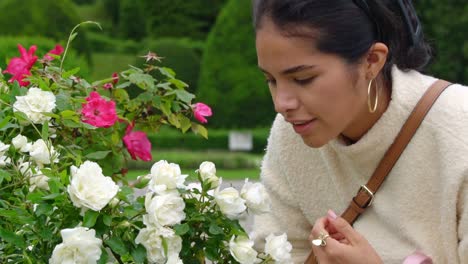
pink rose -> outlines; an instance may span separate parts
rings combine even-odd
[[[115,85],[118,83],[119,79],[119,77],[117,73],[115,71],[112,75],[113,81],[112,79],[112,84]]]
[[[105,83],[103,86],[104,89],[107,90],[114,88],[113,87],[112,83]]]
[[[116,110],[115,102],[111,101],[107,101],[99,95],[99,93],[93,91],[86,99],[87,103],[83,104],[81,112],[82,114],[82,121],[96,127],[104,127],[106,128],[112,126],[116,122],[118,118]]]
[[[418,251],[416,251],[416,252],[409,256],[404,259],[403,264],[431,264],[433,263],[431,258],[422,253]]]
[[[196,103],[193,107],[194,115],[196,119],[202,123],[206,123],[208,122],[206,118],[204,117],[207,117],[212,116],[212,112],[211,108],[207,105],[202,103]]]
[[[49,54],[60,55],[64,52],[64,48],[61,45],[57,44],[54,49],[50,50],[45,56],[44,54],[44,60],[52,61],[55,58],[49,55]]]
[[[151,147],[151,143],[144,132],[138,131],[132,131],[133,127],[133,124],[128,126],[126,130],[126,134],[123,138],[123,141],[126,146],[128,151],[132,157],[136,161],[137,157],[144,161],[152,161]]]
[[[34,54],[37,48],[35,45],[31,46],[28,52],[22,45],[18,44],[18,48],[21,56],[12,58],[9,63],[6,70],[4,70],[4,73],[8,73],[14,76],[8,81],[11,82],[18,81],[21,86],[25,86],[29,85],[29,81],[24,81],[25,78],[31,75],[30,71],[36,61],[37,61],[38,57]]]

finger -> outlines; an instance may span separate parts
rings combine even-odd
[[[328,234],[326,226],[327,227],[329,224],[329,222],[327,218],[326,217],[322,217],[322,218],[317,219],[312,229],[311,234],[312,239],[314,239],[318,237],[321,233]]]
[[[337,217],[336,219],[329,221],[329,225],[334,227],[335,228],[337,232],[341,233],[350,243],[354,245],[358,243],[361,239],[361,235],[356,231],[353,228],[346,220],[340,217]]]

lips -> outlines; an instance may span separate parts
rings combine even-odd
[[[291,125],[292,124],[295,131],[297,133],[301,135],[304,135],[310,132],[314,126],[317,120],[315,117],[314,119],[308,120],[294,121],[290,121]]]

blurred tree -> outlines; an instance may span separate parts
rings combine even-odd
[[[156,1],[146,0],[146,7],[148,18],[148,33],[153,37],[186,37],[194,39],[205,39],[215,21],[219,11],[224,5],[227,0],[160,0]]]
[[[136,40],[140,40],[146,36],[146,22],[147,18],[145,8],[145,2],[141,0],[137,1],[131,0],[119,0],[119,35],[124,38],[130,38]]]
[[[207,39],[201,69],[201,74],[198,86],[198,94],[199,100],[212,106],[214,114],[210,121],[210,127],[228,127],[241,128],[265,126],[269,126],[272,122],[275,114],[268,88],[260,71],[257,67],[254,30],[251,21],[251,0],[231,0],[221,12],[214,26]]]
[[[423,29],[427,39],[431,42],[435,52],[435,56],[433,64],[429,67],[429,72],[439,78],[444,78],[453,82],[458,82],[468,84],[468,1],[464,0],[450,0],[446,1],[430,0],[424,1],[414,1],[419,16],[423,25]]]

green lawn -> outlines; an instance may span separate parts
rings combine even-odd
[[[91,77],[92,80],[97,80],[111,77],[112,73],[121,71],[129,68],[129,65],[134,65],[138,58],[136,55],[132,55],[111,53],[93,53],[92,58],[93,63],[93,67]]]
[[[248,178],[254,180],[258,180],[260,171],[259,169],[238,169],[236,170],[217,170],[217,176],[227,180],[242,180],[246,178]],[[130,170],[126,176],[130,179],[136,179],[137,176],[148,174],[150,172],[147,170]],[[195,180],[196,178],[196,174],[194,170],[183,170],[183,173],[188,174],[189,174],[189,176],[188,180]]]

